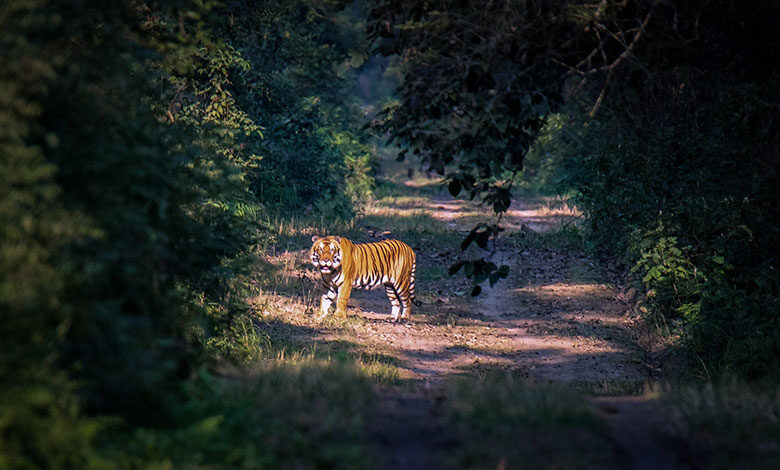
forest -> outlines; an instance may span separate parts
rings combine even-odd
[[[776,30],[780,4],[771,0],[429,0],[102,0],[0,0],[0,469],[434,468],[777,468],[780,464],[780,42]],[[353,293],[347,318],[314,319],[324,290],[308,254],[313,236],[339,235],[358,243],[396,237],[417,253],[417,298],[410,323],[390,323],[385,293]]]

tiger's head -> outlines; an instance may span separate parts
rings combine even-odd
[[[310,251],[310,258],[314,266],[318,268],[322,274],[331,274],[337,271],[341,268],[342,262],[341,237],[337,236],[330,236],[321,238],[315,235],[312,238],[313,245]]]

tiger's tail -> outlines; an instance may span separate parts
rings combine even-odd
[[[416,300],[415,291],[415,283],[416,263],[416,259],[413,263],[411,272],[410,281],[410,287],[409,289],[410,299],[415,306],[421,306],[423,302]]]

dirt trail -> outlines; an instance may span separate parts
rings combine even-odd
[[[353,308],[369,321],[365,327],[356,329],[357,339],[391,350],[409,372],[423,384],[439,381],[477,366],[522,369],[531,378],[568,382],[644,381],[647,376],[641,354],[630,341],[624,304],[617,299],[618,291],[612,285],[574,278],[572,272],[593,268],[593,263],[580,255],[543,248],[519,250],[508,242],[500,240],[492,260],[498,265],[509,264],[511,276],[490,288],[486,284],[480,297],[440,295],[426,298],[426,305],[420,308],[411,325],[398,325],[386,322],[387,301],[374,293],[354,292]],[[550,229],[571,218],[570,214],[543,213],[542,206],[515,201],[504,223],[510,232],[521,229],[529,233]],[[461,231],[469,229],[463,211],[476,210],[465,202],[445,199],[430,201],[431,216]],[[461,311],[455,321],[446,325],[434,320],[430,314],[446,312],[455,303]],[[421,252],[418,256],[418,265],[429,263],[445,263],[434,254]],[[419,281],[418,293],[426,289],[424,281]]]
[[[596,282],[581,273],[595,270],[594,263],[579,253],[543,248],[519,248],[500,238],[492,259],[497,265],[509,264],[512,275],[492,288],[486,287],[478,298],[449,298],[445,295],[432,299],[434,310],[446,310],[449,304],[457,303],[472,313],[460,316],[455,324],[439,324],[419,314],[411,326],[386,323],[384,299],[370,294],[357,294],[354,303],[368,321],[366,328],[355,328],[358,341],[389,349],[418,383],[407,391],[391,390],[380,394],[380,405],[371,427],[386,469],[434,468],[437,457],[445,454],[448,447],[457,444],[457,437],[448,434],[439,419],[443,382],[454,375],[481,368],[511,369],[533,379],[591,384],[595,388],[611,383],[641,383],[648,378],[642,355],[634,345],[625,313],[627,306],[620,301],[617,288],[606,282]],[[651,401],[635,406],[621,398],[602,398],[599,402],[615,432],[617,442],[632,459],[634,468],[681,468],[674,456],[655,445],[650,423],[643,419],[653,412]],[[577,215],[565,210],[557,211],[523,201],[514,201],[503,223],[509,232],[521,232],[531,237],[570,221]],[[465,202],[443,198],[431,200],[428,209],[433,218],[446,223],[453,230],[464,231],[470,229],[468,213],[476,209]],[[418,264],[444,262],[432,254],[420,253]],[[644,445],[632,445],[633,438],[643,439]],[[432,310],[430,305],[420,310]]]
[[[491,288],[486,285],[478,298],[468,296],[469,282],[460,277],[426,281],[422,273],[427,269],[445,270],[460,254],[458,247],[441,247],[435,240],[418,249],[418,296],[425,304],[413,311],[413,324],[389,323],[389,304],[383,292],[354,291],[348,306],[350,314],[360,319],[350,325],[349,340],[368,351],[377,351],[394,359],[407,378],[405,386],[391,386],[378,391],[375,415],[370,418],[369,431],[384,469],[433,469],[449,449],[458,445],[458,437],[445,427],[442,411],[446,382],[459,374],[492,369],[508,370],[536,381],[572,383],[598,393],[600,388],[614,394],[610,387],[641,389],[648,376],[643,354],[633,340],[625,305],[616,286],[605,277],[595,262],[581,253],[540,243],[513,243],[510,235],[499,239],[492,262],[510,265],[510,276]],[[615,441],[633,461],[633,468],[685,468],[655,441],[651,419],[657,405],[651,400],[621,397],[597,399],[616,436]],[[503,223],[509,234],[530,238],[572,222],[578,215],[567,207],[553,207],[540,201],[514,201]],[[383,207],[393,215],[422,212],[457,232],[466,232],[485,214],[474,204],[442,195],[411,207]],[[343,333],[315,325],[316,335],[320,341],[344,340]],[[641,439],[645,444],[631,445],[634,439]]]
[[[380,404],[372,421],[372,436],[385,469],[432,469],[449,447],[457,444],[457,437],[449,434],[440,421],[443,382],[457,374],[481,368],[510,369],[537,380],[601,384],[613,382],[641,382],[648,378],[641,354],[632,344],[625,314],[626,306],[618,300],[616,287],[588,279],[578,279],[576,273],[593,269],[593,263],[582,255],[542,248],[519,248],[500,238],[492,259],[497,265],[509,264],[512,275],[492,288],[486,287],[477,299],[444,294],[426,297],[427,303],[410,326],[387,323],[386,302],[381,296],[364,293],[354,294],[353,305],[368,322],[354,331],[359,342],[388,350],[411,375],[416,385],[406,390],[391,389],[379,393]],[[508,231],[519,231],[530,237],[572,220],[577,215],[565,210],[558,211],[521,201],[515,201],[503,222]],[[435,219],[458,231],[468,230],[478,209],[466,202],[441,198],[431,200],[425,210]],[[432,321],[431,309],[440,315],[449,310],[460,310],[457,320],[449,324]],[[418,264],[446,262],[439,254],[418,250]],[[634,454],[635,468],[643,468],[659,461]],[[609,418],[618,425],[627,414],[616,410]],[[601,404],[611,410],[618,409],[608,399]],[[648,440],[647,429],[637,433]],[[418,293],[426,288],[421,281]],[[668,464],[669,459],[662,456],[661,461]]]

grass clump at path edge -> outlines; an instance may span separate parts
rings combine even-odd
[[[583,397],[564,387],[552,384],[536,384],[523,377],[518,377],[510,373],[490,371],[453,380],[448,388],[446,408],[449,420],[462,437],[463,446],[456,450],[449,465],[455,468],[595,468],[603,469],[621,468],[621,460],[607,434],[606,423]]]
[[[110,468],[126,469],[145,468],[159,469],[278,468],[371,468],[371,460],[363,435],[365,410],[371,405],[371,385],[358,368],[352,365],[311,360],[296,363],[269,361],[243,369],[234,376],[215,377],[205,372],[191,382],[185,398],[169,406],[174,419],[168,427],[118,429],[110,433],[106,447],[106,457],[114,463]]]
[[[666,393],[662,400],[671,428],[669,434],[679,445],[679,451],[687,462],[695,462],[697,467],[712,469],[753,468],[780,468],[780,389],[775,386],[766,387],[750,386],[736,380],[728,380],[718,384],[709,383],[705,385],[681,387]]]

